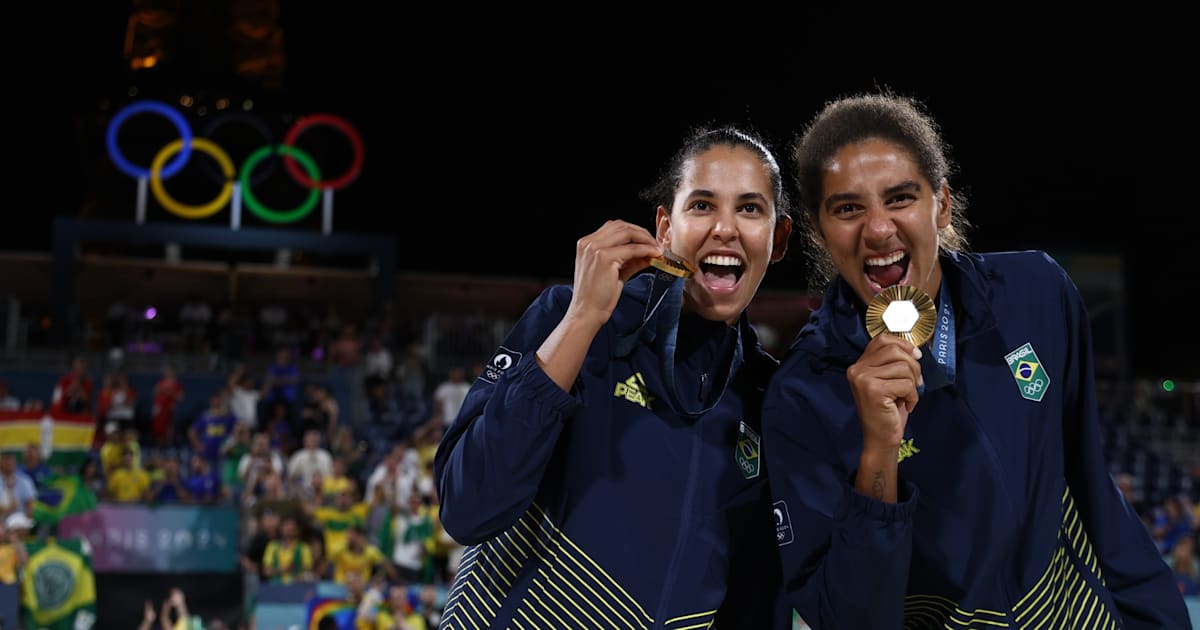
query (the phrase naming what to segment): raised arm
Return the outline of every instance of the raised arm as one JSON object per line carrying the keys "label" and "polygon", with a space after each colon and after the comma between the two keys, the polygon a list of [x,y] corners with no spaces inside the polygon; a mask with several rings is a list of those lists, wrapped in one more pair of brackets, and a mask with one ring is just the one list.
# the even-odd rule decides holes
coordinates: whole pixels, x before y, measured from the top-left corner
{"label": "raised arm", "polygon": [[439,485],[441,516],[446,531],[461,544],[475,544],[498,534],[514,523],[533,501],[566,419],[581,403],[574,384],[595,337],[615,309],[626,280],[643,268],[662,249],[646,229],[620,221],[610,221],[593,233],[577,241],[574,286],[549,288],[528,308],[475,383],[442,440],[435,457],[435,477]]}
{"label": "raised arm", "polygon": [[[777,540],[789,602],[811,626],[823,629],[900,629],[903,625],[903,604],[912,550],[912,515],[917,503],[917,489],[896,475],[896,450],[891,453],[890,462],[870,458],[866,452],[851,464],[845,464],[837,443],[830,437],[828,420],[807,400],[801,384],[811,376],[807,373],[784,376],[781,371],[768,389],[764,408],[763,456],[771,473],[770,484],[774,502]],[[850,418],[851,426],[859,425],[859,418]]]}

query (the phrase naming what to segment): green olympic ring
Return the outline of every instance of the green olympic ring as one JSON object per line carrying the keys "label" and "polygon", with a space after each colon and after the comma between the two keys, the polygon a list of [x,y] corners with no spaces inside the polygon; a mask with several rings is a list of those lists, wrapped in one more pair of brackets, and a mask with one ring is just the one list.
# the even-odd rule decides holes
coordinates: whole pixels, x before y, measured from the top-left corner
{"label": "green olympic ring", "polygon": [[269,157],[274,151],[294,159],[302,165],[312,180],[319,181],[321,176],[315,160],[308,154],[294,146],[283,144],[274,147],[267,145],[260,148],[250,155],[243,164],[240,176],[242,197],[248,209],[263,220],[273,223],[288,223],[296,221],[308,215],[320,200],[320,188],[310,188],[308,197],[296,207],[290,210],[277,210],[263,204],[251,193],[251,175],[257,163]]}

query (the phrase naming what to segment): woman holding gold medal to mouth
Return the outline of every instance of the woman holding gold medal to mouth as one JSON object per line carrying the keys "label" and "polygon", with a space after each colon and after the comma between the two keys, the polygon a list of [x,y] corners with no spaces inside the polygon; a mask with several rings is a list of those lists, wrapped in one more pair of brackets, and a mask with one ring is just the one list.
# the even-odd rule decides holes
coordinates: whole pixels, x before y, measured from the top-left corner
{"label": "woman holding gold medal to mouth", "polygon": [[1102,449],[1100,418],[1093,379],[1091,332],[1083,300],[1065,270],[1044,252],[967,253],[963,199],[949,187],[953,168],[937,126],[919,101],[885,91],[833,100],[805,127],[794,147],[798,201],[819,280],[828,282],[821,305],[798,335],[765,394],[762,444],[777,516],[777,539],[791,604],[814,629],[1031,628],[1189,628],[1187,610],[1145,527],[1111,481]]}
{"label": "woman holding gold medal to mouth", "polygon": [[[785,254],[792,223],[778,163],[766,144],[744,129],[721,127],[689,135],[645,197],[655,212],[654,230],[623,221],[609,221],[576,242],[574,284],[550,286],[526,309],[471,390],[436,452],[435,470],[445,531],[468,547],[447,598],[442,628],[734,628],[787,630],[792,613],[783,600],[766,471],[760,458],[761,395],[778,361],[763,350],[745,312],[770,266]],[[605,181],[605,173],[591,173],[588,186]]]}

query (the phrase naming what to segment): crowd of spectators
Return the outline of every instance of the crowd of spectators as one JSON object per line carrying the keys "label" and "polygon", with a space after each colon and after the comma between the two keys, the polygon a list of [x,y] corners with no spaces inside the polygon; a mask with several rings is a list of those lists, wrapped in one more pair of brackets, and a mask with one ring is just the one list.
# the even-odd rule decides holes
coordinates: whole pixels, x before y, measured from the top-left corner
{"label": "crowd of spectators", "polygon": [[[0,382],[0,405],[8,409],[94,414],[96,431],[90,455],[77,471],[50,471],[39,444],[28,444],[23,453],[6,452],[0,462],[0,514],[10,519],[0,551],[0,581],[16,582],[24,559],[6,542],[23,531],[18,515],[31,520],[39,482],[55,472],[76,472],[101,501],[126,504],[219,506],[237,509],[242,524],[240,558],[248,616],[262,584],[324,581],[343,586],[350,600],[369,603],[362,614],[393,614],[401,601],[408,627],[436,627],[447,588],[455,575],[463,550],[440,526],[437,490],[432,478],[433,456],[446,424],[453,420],[478,367],[451,365],[439,377],[417,343],[405,343],[399,361],[392,357],[393,342],[378,332],[362,334],[358,325],[347,324],[319,351],[291,345],[275,346],[264,369],[252,369],[249,362],[218,361],[220,386],[200,391],[171,364],[162,364],[152,387],[139,388],[130,377],[128,362],[112,359],[114,353],[74,357],[50,392],[26,392],[23,399]],[[351,379],[350,399],[338,400],[331,385],[337,379]],[[194,327],[187,337],[197,350],[205,349],[208,329]],[[344,408],[361,404],[361,417],[353,418]],[[248,618],[226,621],[234,627],[250,623]]]}

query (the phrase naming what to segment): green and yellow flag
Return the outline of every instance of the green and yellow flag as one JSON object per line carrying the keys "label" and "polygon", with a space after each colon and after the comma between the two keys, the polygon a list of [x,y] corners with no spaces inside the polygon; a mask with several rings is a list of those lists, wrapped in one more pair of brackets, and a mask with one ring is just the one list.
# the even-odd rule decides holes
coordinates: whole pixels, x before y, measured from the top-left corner
{"label": "green and yellow flag", "polygon": [[26,620],[25,627],[50,630],[74,630],[91,628],[95,621],[96,592],[90,554],[85,552],[83,539],[48,539],[26,542],[28,561],[22,573],[21,588],[21,606]]}
{"label": "green and yellow flag", "polygon": [[63,517],[93,510],[97,505],[97,498],[95,492],[82,482],[81,478],[76,475],[51,476],[39,491],[33,506],[33,519],[37,524],[52,526],[58,523]]}

